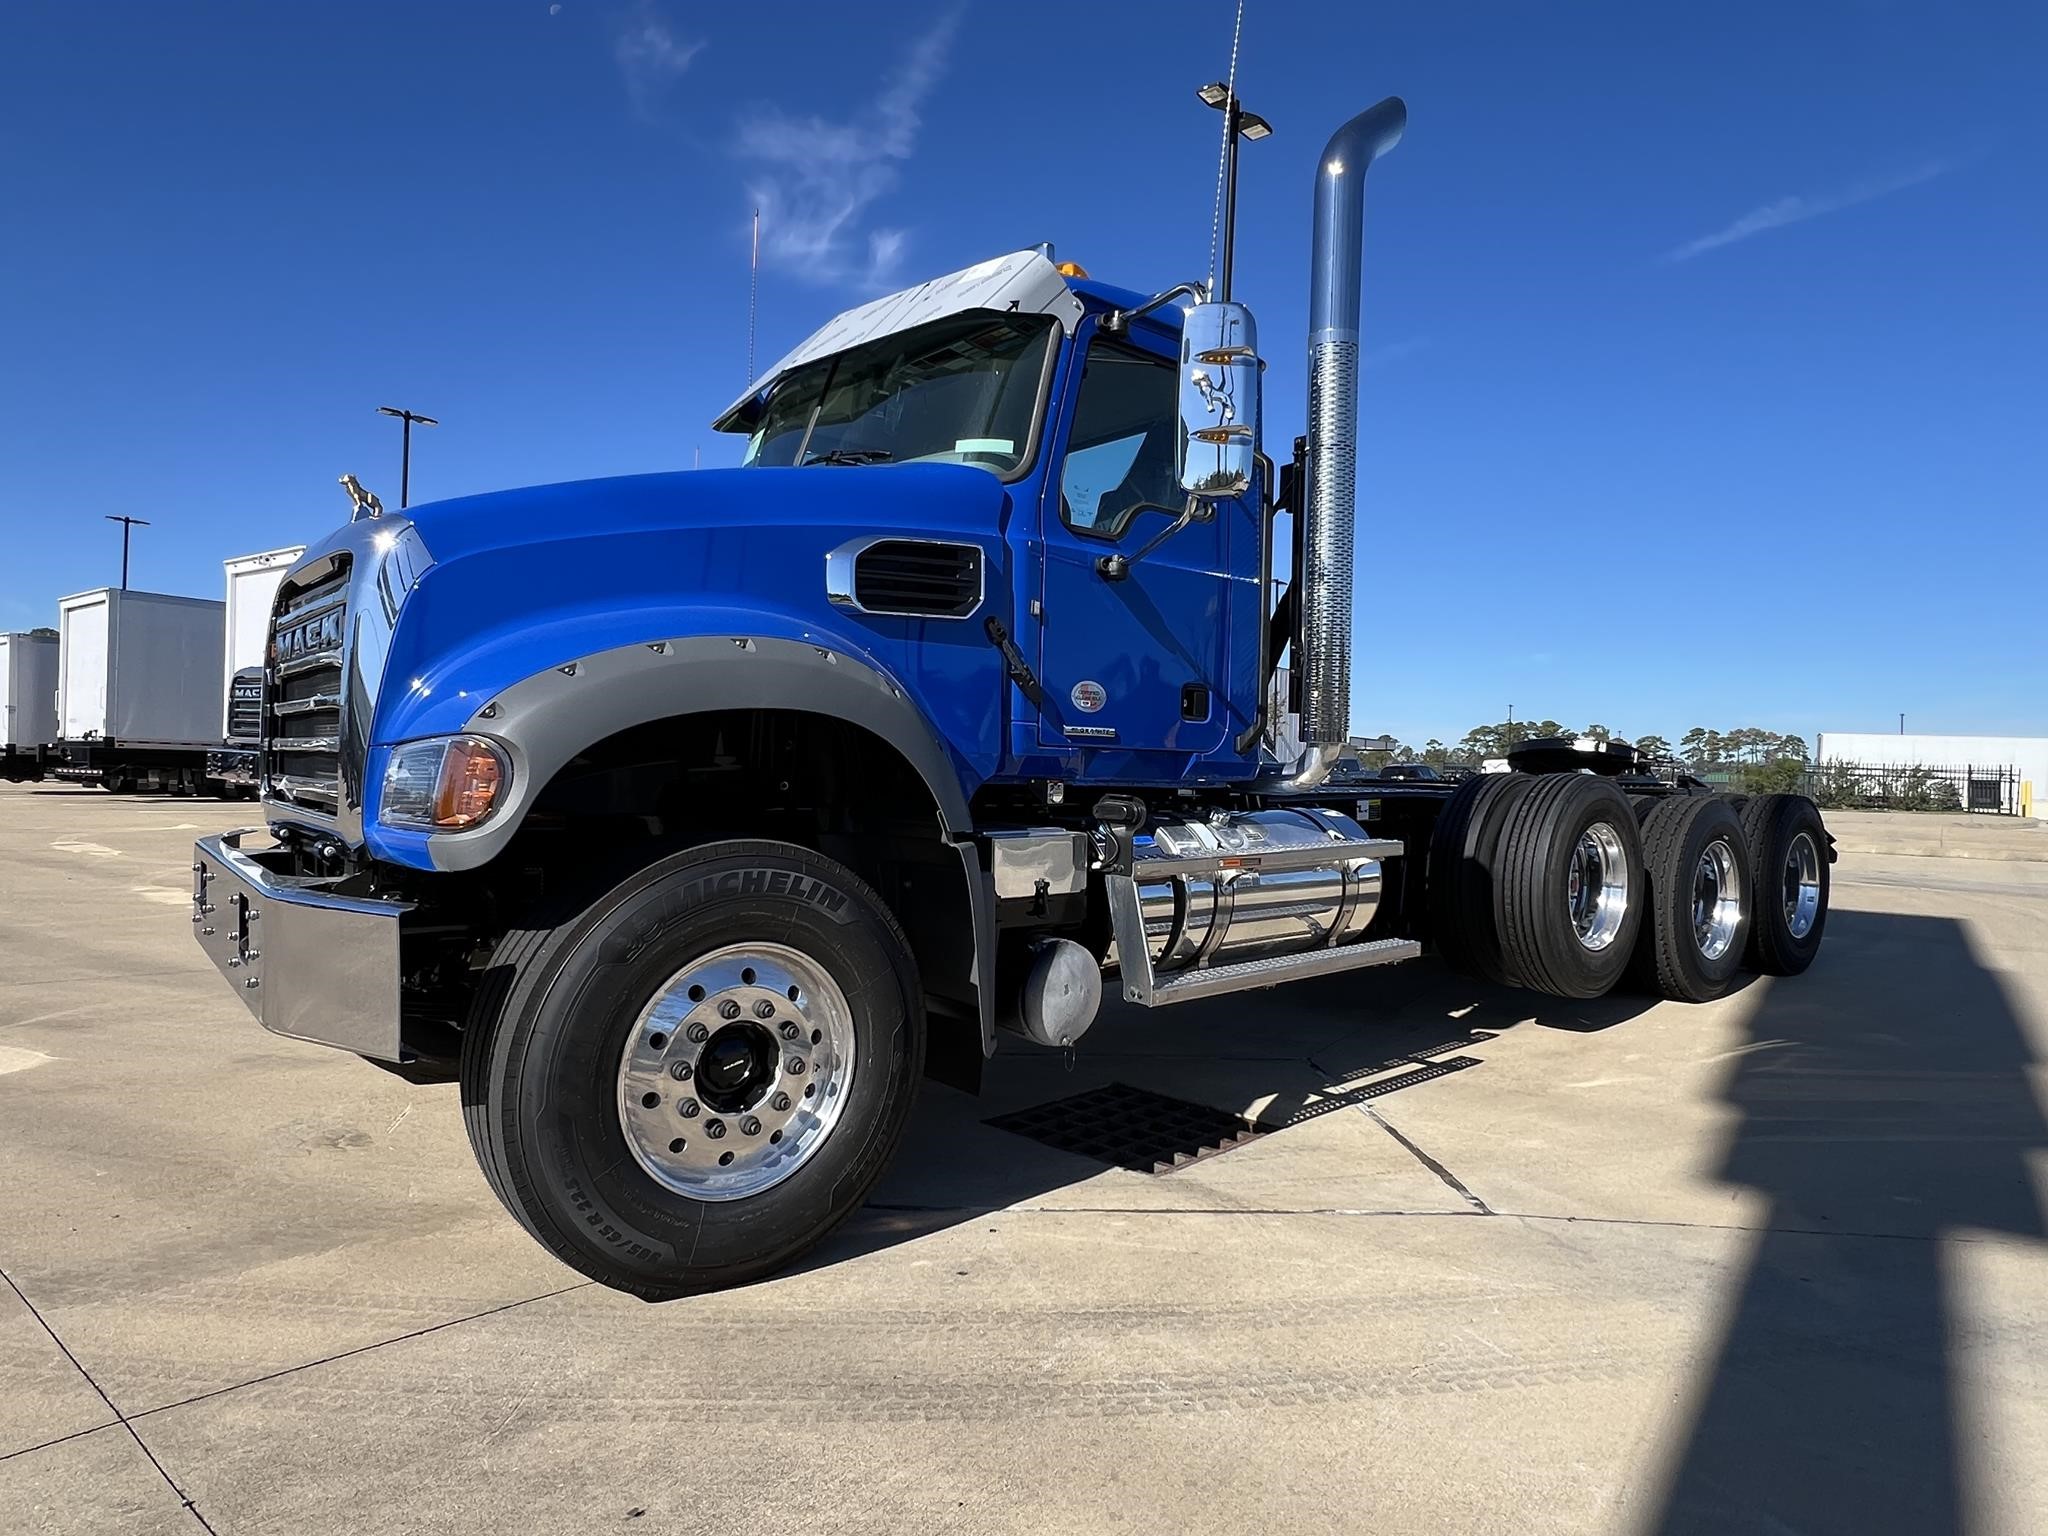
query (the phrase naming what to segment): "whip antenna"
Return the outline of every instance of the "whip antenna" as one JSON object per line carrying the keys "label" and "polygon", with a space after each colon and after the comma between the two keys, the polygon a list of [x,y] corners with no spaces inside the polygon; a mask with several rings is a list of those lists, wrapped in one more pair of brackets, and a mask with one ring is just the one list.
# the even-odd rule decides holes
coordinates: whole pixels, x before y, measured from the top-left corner
{"label": "whip antenna", "polygon": [[750,386],[755,380],[755,343],[758,290],[760,217],[759,208],[754,208],[752,219],[752,250],[750,264],[750,281],[747,344],[747,378]]}
{"label": "whip antenna", "polygon": [[[1221,138],[1214,198],[1212,205],[1212,222],[1208,269],[1208,290],[1210,299],[1217,298],[1217,257],[1226,187],[1226,169],[1231,158],[1236,126],[1227,109]],[[1235,82],[1244,9],[1244,0],[1237,0],[1227,79],[1225,85],[1224,100],[1235,103]]]}

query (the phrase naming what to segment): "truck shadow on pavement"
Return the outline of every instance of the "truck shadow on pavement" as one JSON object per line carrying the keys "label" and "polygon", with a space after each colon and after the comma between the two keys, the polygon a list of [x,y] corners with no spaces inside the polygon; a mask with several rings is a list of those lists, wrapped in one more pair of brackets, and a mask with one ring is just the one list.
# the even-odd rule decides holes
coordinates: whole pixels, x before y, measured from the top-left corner
{"label": "truck shadow on pavement", "polygon": [[[1618,992],[1602,999],[1568,1002],[1461,978],[1431,958],[1373,973],[1369,987],[1346,975],[1153,1012],[1107,1000],[1100,1019],[1071,1058],[1003,1035],[977,1098],[928,1081],[894,1165],[863,1210],[805,1266],[830,1265],[1069,1189],[1116,1167],[1143,1168],[1149,1152],[1130,1160],[1063,1150],[989,1123],[1122,1085],[1214,1110],[1219,1124],[1242,1115],[1261,1131],[1284,1135],[1309,1120],[1387,1098],[1455,1070],[1484,1069],[1483,1047],[1509,1032],[1552,1028],[1584,1033],[1619,1026],[1657,1004],[1655,998]],[[1127,1183],[1105,1187],[1105,1200],[1141,1209],[1162,1202]],[[1171,1129],[1157,1144],[1162,1152],[1175,1144]]]}
{"label": "truck shadow on pavement", "polygon": [[[1718,1176],[1769,1196],[1772,1209],[1739,1282],[1728,1287],[1724,1332],[1661,1459],[1637,1484],[1647,1529],[1671,1536],[1758,1530],[1939,1535],[1961,1530],[1970,1501],[1959,1416],[1968,1364],[1956,1358],[1957,1316],[1957,1238],[2048,1233],[2026,1158],[2048,1144],[2048,1128],[2027,1077],[2033,1060],[2014,1005],[1955,919],[1835,910],[1821,960],[1806,978],[1753,983],[1741,998],[1744,1038],[1720,1094],[1737,1112]],[[1163,1019],[1119,1006],[1109,1009],[1073,1062],[1006,1040],[980,1100],[930,1084],[896,1166],[870,1202],[807,1266],[830,1265],[1037,1200],[1101,1174],[1105,1165],[988,1126],[991,1117],[1117,1081],[1283,1122],[1413,1059],[1451,1060],[1509,1032],[1543,1028],[1593,1032],[1627,1024],[1654,1001],[1625,995],[1572,1004],[1476,985],[1422,960],[1359,988],[1354,977],[1175,1010]]]}
{"label": "truck shadow on pavement", "polygon": [[1770,1229],[1760,1234],[1713,1365],[1655,1502],[1664,1535],[1750,1531],[1947,1533],[1961,1530],[1974,1504],[1958,1419],[1971,1403],[1955,1344],[1969,1319],[1956,1311],[1960,1239],[1991,1233],[2038,1237],[2048,1228],[2025,1161],[2048,1137],[2028,1076],[2033,1059],[2013,1004],[1954,919],[1834,911],[1821,961],[1807,978],[1764,986],[1723,1097],[1739,1111],[1720,1177],[1771,1197]]}

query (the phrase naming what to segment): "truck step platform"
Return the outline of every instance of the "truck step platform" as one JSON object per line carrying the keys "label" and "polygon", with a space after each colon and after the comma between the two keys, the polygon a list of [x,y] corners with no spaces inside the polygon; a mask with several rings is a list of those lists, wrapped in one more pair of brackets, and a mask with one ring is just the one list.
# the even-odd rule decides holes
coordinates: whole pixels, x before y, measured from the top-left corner
{"label": "truck step platform", "polygon": [[[1290,954],[1176,972],[1155,979],[1148,964],[1126,964],[1122,978],[1124,1000],[1151,1008],[1415,958],[1422,950],[1415,940],[1387,939],[1328,949],[1314,949]],[[1142,939],[1136,953],[1143,956]]]}

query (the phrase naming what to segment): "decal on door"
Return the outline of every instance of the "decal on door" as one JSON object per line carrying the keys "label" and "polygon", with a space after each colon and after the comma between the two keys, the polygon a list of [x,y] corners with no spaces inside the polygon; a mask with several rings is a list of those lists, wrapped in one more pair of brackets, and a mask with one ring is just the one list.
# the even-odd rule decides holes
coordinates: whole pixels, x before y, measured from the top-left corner
{"label": "decal on door", "polygon": [[1106,702],[1106,691],[1097,681],[1084,679],[1074,685],[1070,693],[1071,702],[1080,711],[1091,714],[1100,711]]}

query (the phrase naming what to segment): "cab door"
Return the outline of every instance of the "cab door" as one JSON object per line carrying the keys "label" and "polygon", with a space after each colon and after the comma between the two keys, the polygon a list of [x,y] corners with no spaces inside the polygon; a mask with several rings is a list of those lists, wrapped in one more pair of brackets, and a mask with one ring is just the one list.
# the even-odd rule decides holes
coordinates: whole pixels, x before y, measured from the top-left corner
{"label": "cab door", "polygon": [[1040,674],[1045,695],[1038,737],[1042,745],[1181,754],[1213,753],[1225,740],[1229,694],[1229,506],[1203,506],[1193,522],[1135,559],[1130,558],[1168,529],[1188,503],[1178,481],[1178,404],[1176,364],[1119,338],[1088,334],[1059,466],[1042,499],[1043,581]]}

